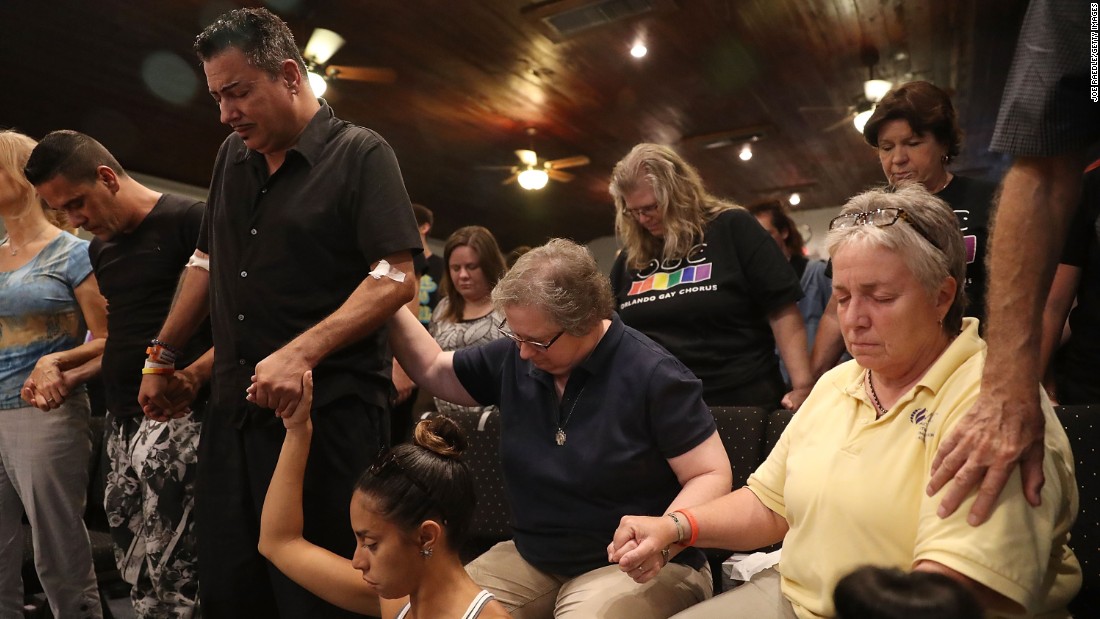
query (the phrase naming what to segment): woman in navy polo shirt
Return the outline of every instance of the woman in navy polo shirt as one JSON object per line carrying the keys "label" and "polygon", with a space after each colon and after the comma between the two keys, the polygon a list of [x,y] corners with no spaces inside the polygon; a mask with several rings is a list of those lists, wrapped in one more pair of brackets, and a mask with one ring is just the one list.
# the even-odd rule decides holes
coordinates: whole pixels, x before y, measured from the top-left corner
{"label": "woman in navy polo shirt", "polygon": [[[466,567],[476,583],[491,592],[517,618],[609,617],[665,618],[711,596],[711,576],[700,551],[673,546],[627,575],[608,562],[607,548],[621,517],[635,511],[655,515],[729,492],[731,469],[710,412],[702,400],[702,384],[683,364],[649,338],[623,324],[614,313],[611,286],[585,248],[566,240],[557,239],[522,256],[491,293],[494,306],[506,319],[498,328],[508,338],[454,352],[443,352],[408,311],[392,318],[390,342],[400,363],[417,383],[446,400],[465,405],[498,405],[501,411],[501,457],[504,480],[513,514],[514,540],[496,545]],[[650,582],[640,586],[631,577],[650,572]]]}

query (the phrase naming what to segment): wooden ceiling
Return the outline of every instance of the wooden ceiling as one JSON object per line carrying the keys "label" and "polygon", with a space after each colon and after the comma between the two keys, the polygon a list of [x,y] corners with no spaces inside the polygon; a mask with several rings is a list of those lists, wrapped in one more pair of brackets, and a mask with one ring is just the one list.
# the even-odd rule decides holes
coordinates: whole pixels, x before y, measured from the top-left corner
{"label": "wooden ceiling", "polygon": [[[844,118],[869,75],[867,51],[878,52],[873,76],[892,80],[927,79],[953,92],[968,139],[956,169],[995,178],[1006,164],[986,151],[1026,0],[617,0],[623,11],[654,3],[657,10],[553,40],[533,14],[592,4],[591,0],[377,0],[268,0],[265,5],[285,18],[302,46],[316,26],[338,31],[348,42],[330,62],[394,68],[398,78],[392,85],[334,81],[325,96],[339,116],[379,131],[395,147],[411,198],[434,209],[439,239],[461,225],[484,224],[496,233],[504,249],[563,235],[582,242],[612,233],[613,217],[606,189],[610,168],[638,141],[672,144],[700,169],[711,191],[743,203],[799,191],[806,209],[840,205],[848,196],[882,180],[875,155]],[[6,60],[0,92],[0,125],[16,127],[37,137],[60,127],[84,130],[103,141],[130,170],[206,187],[218,146],[226,135],[189,46],[201,28],[227,9],[261,3],[241,0],[80,1],[4,0],[0,3],[0,51]],[[478,169],[482,165],[512,165],[518,148],[532,148],[548,160],[582,153],[592,160],[569,184],[554,183],[538,193],[500,184],[509,171]],[[739,161],[739,140],[723,148],[706,148],[702,136],[751,130],[763,133],[749,162]],[[639,61],[627,53],[635,40],[645,41],[650,53]]]}

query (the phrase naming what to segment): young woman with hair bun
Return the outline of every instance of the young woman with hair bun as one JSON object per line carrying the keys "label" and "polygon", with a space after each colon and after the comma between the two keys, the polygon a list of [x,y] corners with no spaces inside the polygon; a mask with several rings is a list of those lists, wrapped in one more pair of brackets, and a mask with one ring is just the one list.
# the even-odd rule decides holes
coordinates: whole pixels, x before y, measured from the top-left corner
{"label": "young woman with hair bun", "polygon": [[312,372],[303,375],[303,399],[285,419],[286,437],[263,507],[259,547],[262,554],[289,578],[328,602],[349,610],[390,619],[436,618],[489,619],[509,617],[501,605],[469,579],[457,552],[469,528],[475,503],[472,476],[461,455],[467,444],[456,423],[443,416],[419,422],[412,443],[399,445],[384,453],[360,478],[351,497],[350,515],[357,546],[351,561],[315,545],[303,537],[302,485],[311,438]]}

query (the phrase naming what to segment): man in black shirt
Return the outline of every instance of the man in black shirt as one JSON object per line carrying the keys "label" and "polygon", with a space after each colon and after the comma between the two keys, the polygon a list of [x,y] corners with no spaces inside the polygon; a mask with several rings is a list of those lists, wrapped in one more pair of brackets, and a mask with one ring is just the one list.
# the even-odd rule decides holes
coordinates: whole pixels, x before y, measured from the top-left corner
{"label": "man in black shirt", "polygon": [[[312,94],[300,53],[286,24],[265,9],[237,9],[222,16],[199,35],[195,45],[223,123],[234,129],[218,152],[195,259],[210,258],[210,272],[189,273],[157,339],[166,346],[181,347],[208,307],[217,351],[212,381],[211,410],[202,432],[197,510],[203,613],[208,617],[332,617],[344,614],[287,579],[257,553],[259,516],[285,434],[279,416],[290,414],[301,396],[303,373],[314,370],[313,443],[304,485],[304,536],[313,543],[350,558],[355,547],[346,509],[353,483],[388,441],[392,359],[386,343],[385,320],[415,295],[412,255],[422,251],[412,211],[393,151],[378,134],[336,118],[331,108]],[[146,375],[139,397],[148,410],[164,407],[162,376]]]}
{"label": "man in black shirt", "polygon": [[101,292],[109,303],[108,337],[101,362],[109,422],[106,445],[110,465],[105,494],[105,506],[116,547],[116,559],[121,577],[131,585],[131,598],[138,617],[196,617],[198,586],[193,510],[200,420],[213,359],[209,328],[206,324],[177,358],[183,369],[168,377],[167,397],[173,402],[171,414],[156,419],[144,417],[137,398],[145,359],[144,349],[167,315],[177,283],[196,241],[203,212],[203,202],[156,192],[128,176],[116,160],[98,141],[75,131],[56,131],[44,137],[28,160],[27,176],[48,204],[67,213],[71,221],[96,235],[88,250]]}

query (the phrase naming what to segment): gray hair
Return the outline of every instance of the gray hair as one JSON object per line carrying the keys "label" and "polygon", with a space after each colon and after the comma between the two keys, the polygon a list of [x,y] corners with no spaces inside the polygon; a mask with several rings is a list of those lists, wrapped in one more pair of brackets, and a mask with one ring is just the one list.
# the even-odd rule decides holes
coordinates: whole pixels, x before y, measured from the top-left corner
{"label": "gray hair", "polygon": [[899,255],[917,279],[930,295],[934,294],[946,277],[952,277],[957,283],[955,297],[943,321],[944,332],[952,335],[960,332],[967,301],[965,290],[966,255],[963,238],[954,212],[945,202],[929,193],[924,187],[916,183],[907,183],[895,190],[875,189],[855,196],[842,208],[841,215],[897,207],[905,212],[908,222],[886,226],[860,225],[830,230],[825,240],[828,253],[833,257],[839,249],[854,243],[862,243],[886,248]]}
{"label": "gray hair", "polygon": [[495,310],[502,311],[509,306],[533,306],[547,313],[558,326],[570,335],[579,336],[586,334],[602,320],[610,317],[615,307],[609,279],[600,269],[586,248],[566,239],[557,238],[524,254],[497,284],[492,293],[492,299]]}

